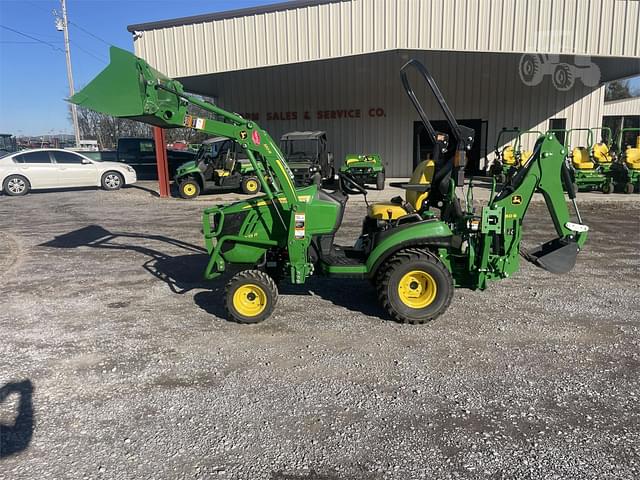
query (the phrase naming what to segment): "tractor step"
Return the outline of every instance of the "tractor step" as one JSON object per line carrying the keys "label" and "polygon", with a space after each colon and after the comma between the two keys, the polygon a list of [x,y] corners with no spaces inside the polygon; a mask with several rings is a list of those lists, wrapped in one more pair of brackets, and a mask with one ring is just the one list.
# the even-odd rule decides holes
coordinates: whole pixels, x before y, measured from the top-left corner
{"label": "tractor step", "polygon": [[572,270],[575,265],[577,256],[579,249],[578,245],[575,241],[557,238],[545,243],[538,248],[522,252],[522,256],[528,261],[535,265],[555,274],[562,274],[567,273]]}
{"label": "tractor step", "polygon": [[330,254],[322,257],[322,262],[329,266],[342,266],[361,265],[365,263],[365,257],[362,250],[334,245]]}

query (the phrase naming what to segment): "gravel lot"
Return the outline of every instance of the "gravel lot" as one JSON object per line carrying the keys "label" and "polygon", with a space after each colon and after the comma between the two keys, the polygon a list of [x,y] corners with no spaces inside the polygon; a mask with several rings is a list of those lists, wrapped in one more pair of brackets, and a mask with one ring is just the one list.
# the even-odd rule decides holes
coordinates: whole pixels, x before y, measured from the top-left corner
{"label": "gravel lot", "polygon": [[[640,466],[640,203],[637,195],[597,206],[598,194],[582,205],[582,213],[593,232],[573,274],[558,277],[525,263],[517,275],[482,292],[458,290],[447,314],[428,326],[402,326],[386,320],[367,281],[313,279],[304,287],[283,286],[275,314],[264,324],[245,326],[223,320],[222,282],[207,284],[199,280],[204,260],[200,235],[200,211],[205,203],[158,199],[146,190],[131,188],[113,193],[93,190],[31,194],[23,198],[0,197],[0,426],[2,433],[0,479],[78,478],[218,478],[300,480],[454,478],[638,478]],[[528,247],[552,237],[545,206],[535,203],[527,218],[525,236]],[[356,201],[350,203],[340,235],[344,244],[356,239],[365,205]]]}

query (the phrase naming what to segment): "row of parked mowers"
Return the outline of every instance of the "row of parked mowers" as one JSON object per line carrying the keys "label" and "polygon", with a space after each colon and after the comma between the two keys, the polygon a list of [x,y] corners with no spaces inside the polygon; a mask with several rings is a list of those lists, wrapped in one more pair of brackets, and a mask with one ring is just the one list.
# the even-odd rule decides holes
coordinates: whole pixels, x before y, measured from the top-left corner
{"label": "row of parked mowers", "polygon": [[[604,193],[632,193],[640,191],[640,128],[622,128],[614,141],[611,129],[607,127],[596,127],[594,128],[578,128],[567,130],[551,130],[561,141],[564,136],[564,145],[568,152],[567,161],[575,191],[600,191]],[[531,157],[532,152],[523,148],[523,141],[529,135],[539,136],[543,134],[537,130],[522,131],[516,128],[504,128],[498,135],[495,152],[495,160],[489,172],[496,177],[497,183],[507,183]],[[572,147],[572,138],[582,132],[587,144]],[[504,142],[505,136],[511,136],[513,140]],[[600,138],[599,142],[594,142],[594,138]]]}
{"label": "row of parked mowers", "polygon": [[[260,181],[245,152],[238,143],[225,137],[214,137],[202,143],[194,160],[186,163],[178,168],[175,177],[175,183],[181,198],[192,199],[205,192],[241,191],[249,195],[257,194],[260,190]],[[329,151],[326,132],[322,131],[288,132],[281,137],[280,146],[295,180],[297,187],[307,186],[312,184],[321,185],[325,182],[333,182],[336,174],[333,156]],[[377,189],[383,190],[385,182],[385,170],[379,155],[370,153],[365,155],[349,154],[340,168],[340,173],[347,174],[359,185],[375,185]]]}

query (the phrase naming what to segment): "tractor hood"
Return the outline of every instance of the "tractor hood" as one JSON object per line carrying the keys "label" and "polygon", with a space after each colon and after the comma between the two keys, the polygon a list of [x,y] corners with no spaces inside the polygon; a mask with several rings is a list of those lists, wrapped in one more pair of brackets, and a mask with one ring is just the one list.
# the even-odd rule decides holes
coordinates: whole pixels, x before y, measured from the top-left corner
{"label": "tractor hood", "polygon": [[186,173],[191,172],[198,169],[197,161],[193,160],[184,163],[179,166],[176,171],[176,176],[180,176],[185,174]]}

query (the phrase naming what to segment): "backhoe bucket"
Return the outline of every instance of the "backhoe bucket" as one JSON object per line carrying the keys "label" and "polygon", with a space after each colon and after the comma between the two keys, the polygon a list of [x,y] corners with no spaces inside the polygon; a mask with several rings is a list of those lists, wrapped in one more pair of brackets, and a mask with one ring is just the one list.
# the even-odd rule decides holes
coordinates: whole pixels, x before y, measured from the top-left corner
{"label": "backhoe bucket", "polygon": [[523,253],[523,257],[535,265],[555,274],[562,274],[567,273],[572,270],[575,265],[579,247],[578,243],[573,240],[568,240],[561,238],[557,238],[546,243],[535,249]]}
{"label": "backhoe bucket", "polygon": [[161,85],[182,93],[182,85],[158,72],[141,59],[127,51],[116,47],[110,47],[110,64],[84,88],[71,97],[69,101],[79,106],[117,117],[130,119],[165,128],[176,127],[175,122],[171,125],[165,121],[181,113],[185,114],[186,108],[176,94],[156,87]]}

